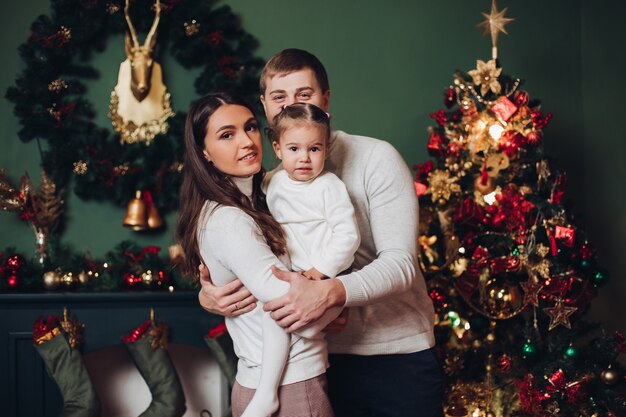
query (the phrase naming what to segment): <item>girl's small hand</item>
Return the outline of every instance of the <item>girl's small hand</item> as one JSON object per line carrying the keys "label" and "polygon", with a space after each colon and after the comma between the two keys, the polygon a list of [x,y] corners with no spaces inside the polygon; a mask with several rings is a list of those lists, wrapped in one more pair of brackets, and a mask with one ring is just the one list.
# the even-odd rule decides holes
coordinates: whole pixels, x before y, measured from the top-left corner
{"label": "girl's small hand", "polygon": [[316,268],[313,267],[308,270],[304,272],[304,276],[311,280],[315,280],[317,281],[329,278],[323,274],[316,269]]}
{"label": "girl's small hand", "polygon": [[235,317],[246,313],[253,310],[256,306],[256,299],[243,285],[239,279],[237,279],[223,286],[215,286],[212,281],[207,267],[201,264],[199,268],[200,274],[200,283],[202,287],[198,296],[201,306],[207,311],[211,313],[228,317]]}

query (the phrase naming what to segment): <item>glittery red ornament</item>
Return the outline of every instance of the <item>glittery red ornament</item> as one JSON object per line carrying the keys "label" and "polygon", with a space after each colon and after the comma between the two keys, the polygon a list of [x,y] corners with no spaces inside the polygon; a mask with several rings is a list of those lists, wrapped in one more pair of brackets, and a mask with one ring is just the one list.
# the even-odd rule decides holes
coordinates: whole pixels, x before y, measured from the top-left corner
{"label": "glittery red ornament", "polygon": [[511,369],[512,360],[510,356],[503,354],[497,360],[498,370],[502,373],[508,373]]}
{"label": "glittery red ornament", "polygon": [[427,146],[428,152],[431,156],[437,157],[441,155],[442,149],[444,142],[444,137],[437,132],[433,131],[430,136],[429,141]]}
{"label": "glittery red ornament", "polygon": [[525,137],[517,131],[513,130],[506,130],[502,135],[498,141],[499,149],[506,154],[509,158],[513,158],[517,156],[517,152],[519,148],[525,146],[527,142]]}
{"label": "glittery red ornament", "polygon": [[529,100],[529,95],[526,91],[522,90],[519,90],[514,93],[513,98],[513,102],[519,107],[523,106],[528,104]]}
{"label": "glittery red ornament", "polygon": [[532,145],[533,146],[537,145],[541,142],[542,138],[542,134],[540,132],[536,131],[530,131],[526,136],[527,141],[528,145]]}

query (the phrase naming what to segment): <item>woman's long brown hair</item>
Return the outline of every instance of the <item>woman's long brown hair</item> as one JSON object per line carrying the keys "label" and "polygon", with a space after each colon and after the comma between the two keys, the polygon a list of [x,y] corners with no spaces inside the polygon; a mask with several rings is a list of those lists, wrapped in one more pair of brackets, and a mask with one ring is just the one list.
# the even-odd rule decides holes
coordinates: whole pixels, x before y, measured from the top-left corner
{"label": "woman's long brown hair", "polygon": [[185,124],[185,140],[184,175],[180,193],[179,213],[176,231],[176,238],[183,248],[184,258],[179,264],[182,274],[196,278],[199,265],[203,262],[199,251],[198,228],[204,206],[207,200],[214,201],[219,205],[237,207],[250,216],[254,220],[273,253],[278,256],[284,253],[286,244],[284,234],[279,224],[270,214],[261,187],[264,174],[263,169],[253,176],[253,191],[251,201],[242,193],[229,176],[221,172],[203,156],[204,142],[210,117],[220,106],[229,104],[244,106],[254,113],[249,105],[239,98],[228,93],[215,93],[204,96],[191,104]]}

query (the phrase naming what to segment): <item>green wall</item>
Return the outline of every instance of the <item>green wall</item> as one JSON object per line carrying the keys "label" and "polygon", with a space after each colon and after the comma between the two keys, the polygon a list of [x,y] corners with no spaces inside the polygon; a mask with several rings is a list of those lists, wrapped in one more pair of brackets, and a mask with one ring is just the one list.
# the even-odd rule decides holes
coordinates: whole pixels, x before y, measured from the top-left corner
{"label": "green wall", "polygon": [[[331,80],[331,110],[334,126],[350,132],[386,139],[398,148],[409,165],[426,160],[426,128],[432,122],[428,114],[442,107],[443,89],[450,83],[455,69],[469,70],[475,67],[475,60],[490,58],[490,43],[475,26],[490,7],[489,0],[397,0],[386,2],[370,0],[233,0],[226,1],[242,19],[245,29],[259,40],[257,55],[266,58],[286,47],[299,47],[315,53],[326,66]],[[569,190],[604,263],[613,274],[612,294],[601,293],[602,311],[593,313],[606,321],[609,311],[626,311],[618,296],[625,294],[622,273],[626,268],[625,257],[619,253],[626,239],[625,189],[623,185],[625,148],[624,129],[610,122],[623,118],[622,82],[625,74],[623,44],[626,39],[626,5],[621,1],[543,0],[499,1],[499,7],[509,6],[508,16],[517,19],[506,27],[511,35],[500,37],[500,60],[505,72],[526,79],[525,87],[531,95],[542,99],[545,111],[555,114],[545,133],[547,151],[568,174]],[[64,240],[78,248],[89,249],[98,257],[124,239],[135,239],[141,244],[156,244],[166,248],[171,242],[171,228],[161,235],[138,235],[121,227],[124,211],[105,203],[83,202],[70,194],[67,198],[67,223]],[[0,18],[3,35],[0,39],[0,52],[4,54],[4,65],[0,69],[0,91],[5,91],[23,66],[16,49],[29,35],[29,26],[36,16],[49,10],[49,0],[26,0],[6,3]],[[0,167],[5,169],[15,183],[26,169],[38,182],[39,158],[36,143],[23,144],[17,139],[18,124],[6,99],[0,99]],[[109,97],[123,53],[122,38],[112,38],[106,51],[94,58],[93,63],[101,69],[102,78],[90,84],[89,97],[98,109],[99,124],[106,125]],[[0,249],[13,244],[26,254],[34,249],[32,232],[12,214],[1,214],[0,219]],[[193,96],[192,77],[165,57],[166,84],[172,93],[174,108],[184,110]],[[616,328],[625,327],[615,320],[609,325]],[[171,227],[174,215],[166,219]]]}

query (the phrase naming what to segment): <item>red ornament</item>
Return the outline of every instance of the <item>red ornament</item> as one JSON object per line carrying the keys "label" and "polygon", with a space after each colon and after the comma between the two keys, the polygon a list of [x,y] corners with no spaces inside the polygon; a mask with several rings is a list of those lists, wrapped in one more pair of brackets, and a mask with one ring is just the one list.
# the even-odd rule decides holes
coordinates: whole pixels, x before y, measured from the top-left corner
{"label": "red ornament", "polygon": [[25,265],[25,261],[24,257],[18,254],[15,255],[11,256],[7,259],[7,260],[6,264],[8,268],[15,269],[13,270],[18,269]]}
{"label": "red ornament", "polygon": [[492,112],[502,121],[505,122],[517,111],[518,107],[513,103],[505,96],[501,96],[491,108]]}
{"label": "red ornament", "polygon": [[561,174],[556,178],[551,197],[551,203],[560,205],[563,197],[565,195],[566,179],[565,175]]}
{"label": "red ornament", "polygon": [[498,141],[499,149],[506,154],[509,158],[513,158],[517,156],[517,152],[519,148],[524,146],[527,142],[525,137],[520,133],[514,130],[506,130],[503,134]]}
{"label": "red ornament", "polygon": [[206,36],[205,40],[210,44],[214,46],[217,46],[222,42],[223,38],[223,31],[221,30],[217,30],[213,32],[212,32]]}
{"label": "red ornament", "polygon": [[429,291],[429,295],[433,303],[434,308],[438,312],[443,308],[447,307],[448,303],[447,297],[445,293],[439,288],[433,288]]}
{"label": "red ornament", "polygon": [[482,220],[484,216],[484,211],[482,207],[476,203],[472,197],[466,197],[465,199],[459,207],[457,212],[455,216],[455,222],[459,222],[465,224],[471,224],[478,225]]}
{"label": "red ornament", "polygon": [[138,283],[140,283],[142,280],[141,276],[138,276],[134,274],[130,273],[125,273],[123,276],[124,281],[131,287]]}
{"label": "red ornament", "polygon": [[514,103],[519,107],[526,105],[529,103],[529,95],[526,91],[522,90],[519,90],[514,93],[513,98]]}
{"label": "red ornament", "polygon": [[533,146],[537,145],[541,142],[542,138],[542,134],[538,131],[534,131],[529,132],[526,137],[527,141],[528,144]]}
{"label": "red ornament", "polygon": [[575,229],[561,226],[556,226],[555,231],[555,238],[561,240],[564,245],[568,247],[572,247],[574,242]]}
{"label": "red ornament", "polygon": [[447,108],[451,108],[454,104],[456,100],[456,94],[455,90],[451,87],[445,91],[444,96],[444,104]]}
{"label": "red ornament", "polygon": [[430,117],[434,119],[439,125],[444,126],[444,125],[447,120],[443,109],[440,109],[438,112],[434,113],[430,113]]}
{"label": "red ornament", "polygon": [[497,362],[498,368],[501,373],[508,373],[511,369],[511,365],[512,361],[511,357],[505,354],[504,354],[498,358]]}
{"label": "red ornament", "polygon": [[543,129],[549,122],[552,117],[552,113],[548,113],[544,118],[541,113],[542,112],[536,111],[532,112],[531,113],[531,118],[535,127],[538,129]]}
{"label": "red ornament", "polygon": [[430,136],[427,148],[430,155],[436,157],[440,156],[444,142],[444,137],[436,131],[433,131]]}
{"label": "red ornament", "polygon": [[535,416],[539,416],[545,414],[541,403],[543,397],[542,393],[537,388],[533,377],[531,374],[527,374],[520,380],[515,380],[515,384],[517,388],[521,411],[527,414]]}
{"label": "red ornament", "polygon": [[227,333],[227,328],[225,324],[225,322],[221,322],[213,328],[208,332],[207,337],[211,339],[217,338]]}
{"label": "red ornament", "polygon": [[17,277],[14,273],[8,277],[7,283],[9,287],[9,288],[13,289],[17,287],[18,283]]}

